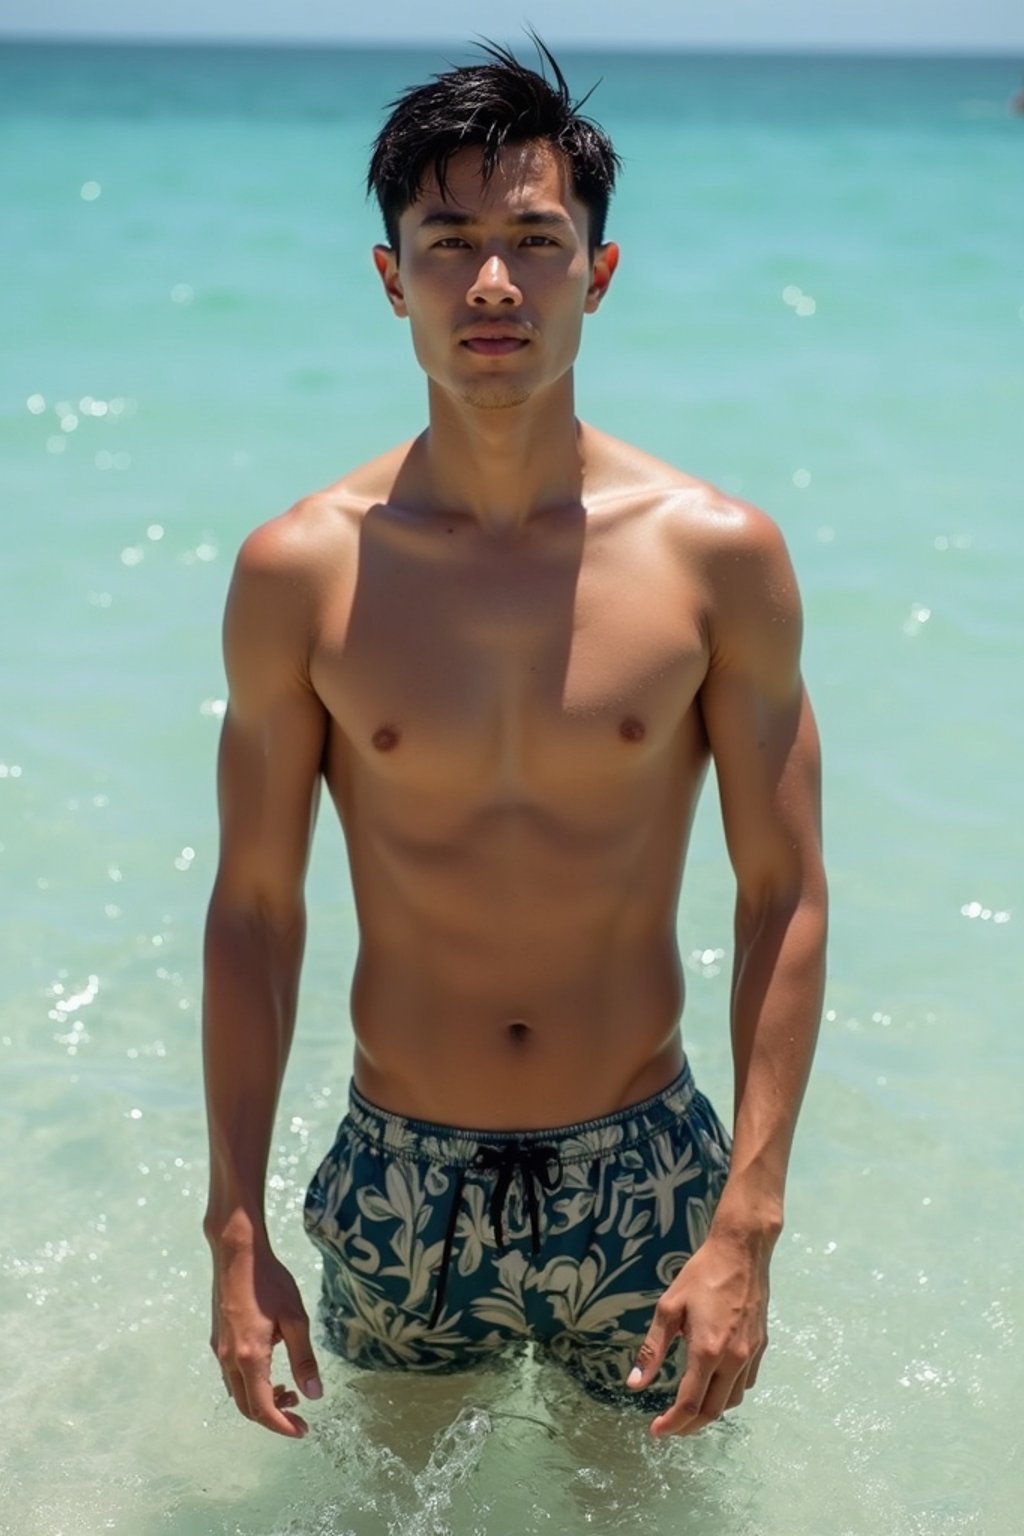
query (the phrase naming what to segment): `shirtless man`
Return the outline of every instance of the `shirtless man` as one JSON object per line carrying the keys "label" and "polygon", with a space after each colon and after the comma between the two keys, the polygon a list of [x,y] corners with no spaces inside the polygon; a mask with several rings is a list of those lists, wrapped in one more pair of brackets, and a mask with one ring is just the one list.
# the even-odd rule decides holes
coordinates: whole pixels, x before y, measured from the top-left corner
{"label": "shirtless man", "polygon": [[[305,1224],[325,1259],[321,1315],[329,1347],[364,1367],[457,1370],[528,1338],[597,1395],[654,1408],[653,1434],[692,1434],[738,1404],[755,1381],[766,1342],[769,1261],[782,1224],[784,1177],[822,1006],[826,895],[820,852],[819,746],[799,667],[801,624],[797,587],[779,531],[764,514],[575,419],[572,376],[583,320],[603,303],[619,257],[603,230],[617,159],[602,131],[576,114],[553,59],[554,85],[495,49],[484,64],[451,71],[399,100],[376,145],[370,173],[389,239],[373,253],[390,308],[408,323],[429,391],[428,429],[250,534],[238,557],[224,620],[229,697],[219,756],[221,855],[207,921],[204,1035],[212,1179],[205,1228],[214,1263],[212,1347],[240,1412],[282,1436],[305,1434],[295,1389],[271,1381],[272,1348],[283,1341],[297,1388],[311,1399],[322,1392],[299,1288],[269,1247],[262,1203],[273,1121],[293,1029],[304,934],[303,881],[322,777],[347,839],[361,942],[350,997],[356,1045],[349,1112],[308,1191]],[[689,1074],[679,1031],[684,989],[676,937],[677,900],[689,828],[711,758],[737,887],[731,1030],[735,1070],[732,1142]]]}

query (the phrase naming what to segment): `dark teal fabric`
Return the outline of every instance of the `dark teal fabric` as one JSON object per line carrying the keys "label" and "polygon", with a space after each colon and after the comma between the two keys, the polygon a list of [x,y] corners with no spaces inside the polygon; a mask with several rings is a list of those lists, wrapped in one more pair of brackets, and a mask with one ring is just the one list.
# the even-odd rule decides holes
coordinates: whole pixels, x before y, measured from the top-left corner
{"label": "dark teal fabric", "polygon": [[[623,1385],[651,1321],[655,1303],[705,1236],[728,1172],[730,1139],[707,1099],[696,1090],[688,1066],[664,1092],[609,1117],[550,1130],[517,1133],[465,1130],[404,1119],[375,1108],[352,1087],[348,1112],[307,1193],[304,1223],[324,1262],[320,1316],[329,1347],[360,1367],[458,1371],[530,1338],[598,1395],[638,1401]],[[668,1405],[683,1371],[685,1348],[680,1338],[642,1403]]]}

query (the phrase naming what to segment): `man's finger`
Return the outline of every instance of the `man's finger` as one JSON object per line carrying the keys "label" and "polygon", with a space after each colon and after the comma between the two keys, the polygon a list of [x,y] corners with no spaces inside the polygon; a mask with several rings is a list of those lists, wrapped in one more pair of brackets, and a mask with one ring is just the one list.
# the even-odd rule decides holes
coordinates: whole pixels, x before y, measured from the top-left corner
{"label": "man's finger", "polygon": [[656,1436],[682,1432],[689,1428],[703,1428],[703,1405],[712,1379],[714,1362],[691,1353],[688,1367],[679,1387],[675,1404],[668,1411],[652,1420],[651,1432]]}
{"label": "man's finger", "polygon": [[248,1406],[248,1416],[263,1427],[288,1438],[302,1438],[308,1431],[308,1425],[295,1414],[281,1410],[276,1403],[273,1389],[268,1379],[262,1377],[257,1381],[247,1382]]}
{"label": "man's finger", "polygon": [[[719,1369],[712,1378],[701,1408],[701,1418],[709,1422],[719,1419],[729,1406],[735,1406],[742,1399],[746,1368],[745,1364],[737,1373],[737,1366],[733,1365],[725,1369]],[[740,1394],[733,1401],[738,1385]]]}
{"label": "man's finger", "polygon": [[[275,1393],[270,1382],[270,1350],[256,1349],[252,1353],[236,1354],[232,1372],[232,1382],[240,1379],[244,1402],[239,1402],[239,1408],[247,1418],[278,1435],[283,1435],[290,1439],[300,1439],[310,1427],[292,1413],[282,1413],[275,1401]],[[238,1402],[238,1391],[234,1396]]]}
{"label": "man's finger", "polygon": [[766,1338],[755,1354],[752,1363],[748,1372],[746,1385],[748,1389],[755,1385],[763,1358],[767,1348],[767,1340]]}
{"label": "man's finger", "polygon": [[653,1319],[646,1336],[636,1354],[634,1366],[627,1377],[626,1386],[636,1391],[648,1386],[657,1374],[671,1345],[680,1332],[681,1318],[677,1312],[665,1305],[663,1298],[656,1306]]}
{"label": "man's finger", "polygon": [[228,1393],[233,1399],[240,1413],[246,1418],[250,1417],[248,1397],[244,1383],[240,1374],[236,1372],[225,1374],[224,1378]]}
{"label": "man's finger", "polygon": [[294,1380],[304,1395],[311,1400],[319,1400],[324,1394],[316,1360],[311,1345],[308,1319],[304,1313],[295,1317],[282,1320],[279,1325],[282,1339],[286,1348]]}

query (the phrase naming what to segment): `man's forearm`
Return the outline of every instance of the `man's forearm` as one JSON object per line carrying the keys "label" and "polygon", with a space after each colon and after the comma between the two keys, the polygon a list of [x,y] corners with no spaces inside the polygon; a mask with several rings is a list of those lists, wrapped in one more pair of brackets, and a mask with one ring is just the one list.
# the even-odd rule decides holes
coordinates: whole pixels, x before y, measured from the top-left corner
{"label": "man's forearm", "polygon": [[304,913],[300,907],[286,924],[276,923],[257,913],[226,908],[213,900],[207,922],[204,961],[203,1047],[210,1154],[210,1189],[204,1229],[211,1242],[262,1230],[265,1181],[274,1118],[292,1037],[305,930]]}
{"label": "man's forearm", "polygon": [[821,891],[787,907],[766,907],[752,920],[738,922],[732,1005],[732,1038],[735,1080],[733,1147],[730,1173],[711,1231],[775,1240],[782,1223],[785,1180],[796,1122],[810,1070],[820,1021],[825,976],[826,902],[823,883]]}

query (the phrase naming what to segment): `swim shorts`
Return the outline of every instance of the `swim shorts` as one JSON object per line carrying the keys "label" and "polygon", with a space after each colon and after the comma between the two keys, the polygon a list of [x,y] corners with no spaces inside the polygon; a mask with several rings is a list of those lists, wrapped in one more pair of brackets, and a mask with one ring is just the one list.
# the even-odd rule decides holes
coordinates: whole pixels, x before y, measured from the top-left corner
{"label": "swim shorts", "polygon": [[693,1251],[702,1243],[728,1173],[730,1139],[707,1099],[695,1088],[688,1064],[666,1090],[612,1115],[555,1129],[523,1132],[474,1131],[412,1120],[382,1111],[351,1088],[348,1113],[308,1189],[304,1214],[306,1230],[324,1257],[320,1317],[329,1347],[357,1366],[443,1372],[465,1369],[530,1338],[597,1396],[667,1408],[685,1368],[684,1342],[677,1339],[653,1383],[641,1395],[626,1391],[625,1381],[652,1320],[654,1305]]}

